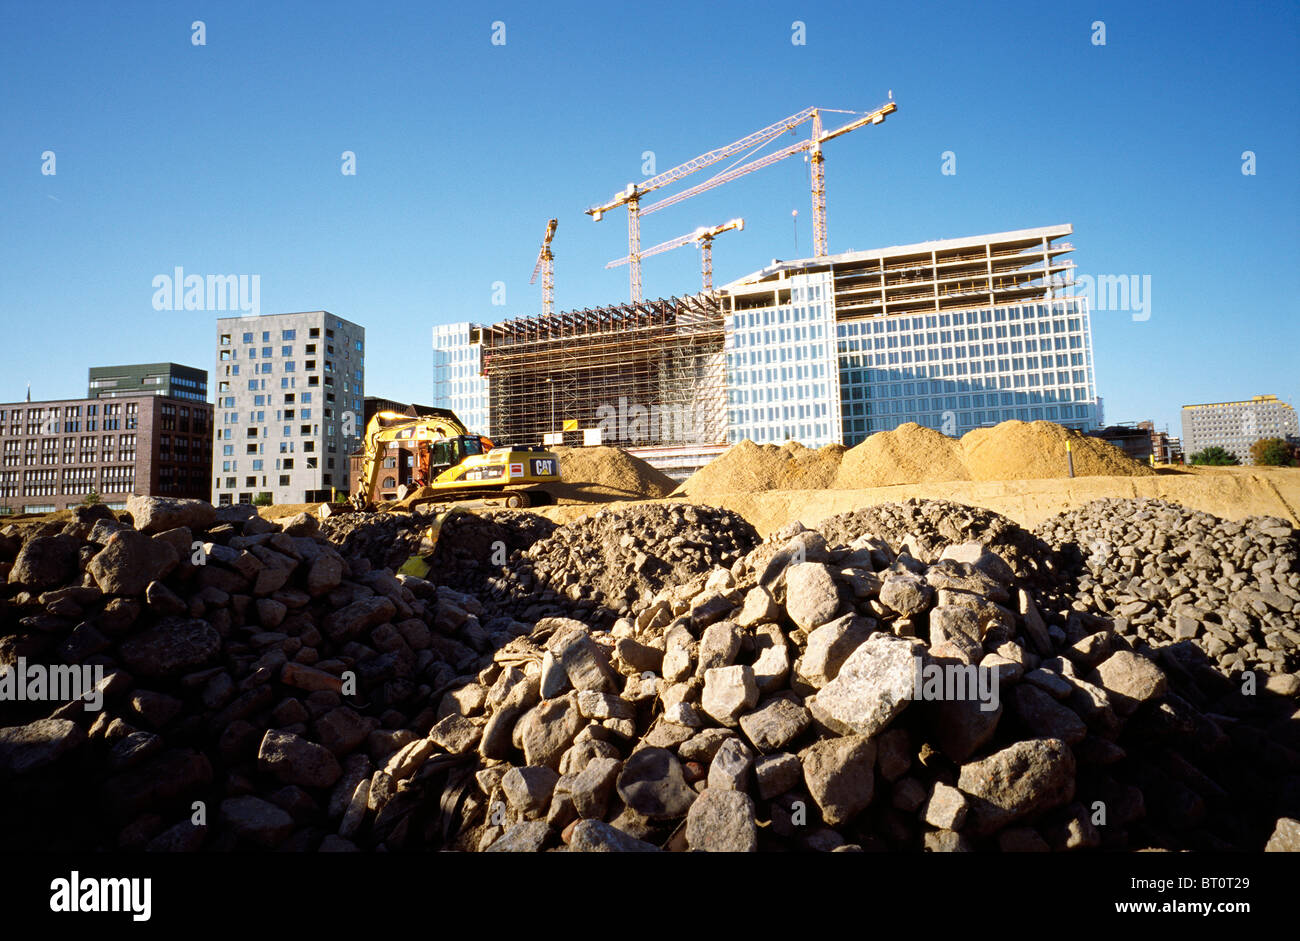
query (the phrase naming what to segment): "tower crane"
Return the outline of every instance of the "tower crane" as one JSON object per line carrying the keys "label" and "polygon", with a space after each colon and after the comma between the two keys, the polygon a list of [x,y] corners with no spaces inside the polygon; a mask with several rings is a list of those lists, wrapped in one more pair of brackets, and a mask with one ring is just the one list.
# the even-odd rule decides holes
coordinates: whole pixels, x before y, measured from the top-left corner
{"label": "tower crane", "polygon": [[823,131],[821,111],[826,109],[813,109],[813,132],[810,139],[798,142],[783,149],[724,171],[705,181],[652,204],[640,210],[641,215],[655,212],[796,154],[811,151],[811,175],[814,257],[824,257],[827,253],[827,237],[824,174],[822,146],[829,141],[869,124],[882,124],[887,115],[897,110],[896,103],[892,101],[831,131]]}
{"label": "tower crane", "polygon": [[675,182],[690,174],[734,155],[761,145],[811,119],[817,110],[813,108],[806,108],[742,139],[713,150],[639,183],[630,182],[625,190],[619,192],[607,202],[584,211],[596,221],[600,221],[605,213],[626,205],[628,213],[628,256],[630,267],[630,285],[632,302],[640,301],[642,287],[640,261],[642,254],[640,248],[639,204],[642,196]]}
{"label": "tower crane", "polygon": [[553,257],[550,246],[558,224],[557,219],[553,218],[548,222],[545,234],[529,284],[536,283],[539,272],[543,275],[543,315],[550,315],[553,311],[554,302]]}
{"label": "tower crane", "polygon": [[[743,230],[744,224],[743,218],[738,218],[713,227],[700,227],[693,232],[656,245],[641,252],[639,257],[643,259],[697,241],[701,251],[702,283],[704,292],[712,291],[712,241],[718,235],[731,230]],[[607,269],[630,263],[632,256],[628,255],[605,264]]]}

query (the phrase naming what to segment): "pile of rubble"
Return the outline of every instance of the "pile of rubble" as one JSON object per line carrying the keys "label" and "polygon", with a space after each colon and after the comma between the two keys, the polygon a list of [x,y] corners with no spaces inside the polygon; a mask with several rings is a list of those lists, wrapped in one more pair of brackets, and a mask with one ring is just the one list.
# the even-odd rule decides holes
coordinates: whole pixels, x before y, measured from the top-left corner
{"label": "pile of rubble", "polygon": [[[529,512],[508,510],[480,510],[472,512],[456,509],[446,510],[430,506],[418,508],[415,513],[347,513],[331,516],[321,521],[321,532],[346,556],[364,556],[374,568],[389,568],[396,572],[412,555],[426,555],[432,546],[431,569],[438,578],[467,585],[476,585],[487,575],[494,556],[525,550],[535,542],[550,535],[557,526],[552,521]],[[437,539],[430,540],[428,530],[437,523]]]}
{"label": "pile of rubble", "polygon": [[498,578],[487,581],[497,607],[529,621],[560,614],[584,620],[597,627],[606,627],[668,584],[680,583],[717,566],[729,566],[758,542],[758,534],[744,518],[726,509],[672,503],[634,506],[598,512],[565,525],[511,557]]}
{"label": "pile of rubble", "polygon": [[[795,523],[761,544],[739,516],[698,506],[644,506],[604,512],[559,528],[496,565],[478,557],[487,592],[470,592],[374,567],[356,530],[331,543],[308,515],[271,523],[237,509],[144,497],[131,502],[134,528],[95,512],[23,541],[0,529],[0,571],[9,581],[0,614],[0,664],[100,668],[97,711],[82,701],[0,701],[0,840],[7,849],[551,850],[876,851],[1300,848],[1300,678],[1275,659],[1256,677],[1226,677],[1190,640],[1156,649],[1138,633],[1093,598],[1068,549],[1072,521],[1039,530],[1060,553],[1006,519],[949,504],[910,502],[842,516],[813,532]],[[1280,531],[1263,556],[1233,556],[1282,594],[1297,587],[1294,566],[1277,563],[1296,543]],[[1213,532],[1255,540],[1279,527],[1255,520],[1236,533],[1215,521]],[[1142,539],[1152,524],[1140,507],[1115,539]],[[1294,631],[1294,611],[1277,620]]]}
{"label": "pile of rubble", "polygon": [[1295,529],[1282,519],[1255,516],[1233,523],[1165,501],[1104,499],[1047,520],[1035,530],[1063,558],[1062,569],[1074,576],[1064,600],[1078,611],[1105,615],[1113,630],[1156,648],[1192,641],[1227,675],[1255,669],[1270,674],[1294,673],[1300,666],[1300,543]]}

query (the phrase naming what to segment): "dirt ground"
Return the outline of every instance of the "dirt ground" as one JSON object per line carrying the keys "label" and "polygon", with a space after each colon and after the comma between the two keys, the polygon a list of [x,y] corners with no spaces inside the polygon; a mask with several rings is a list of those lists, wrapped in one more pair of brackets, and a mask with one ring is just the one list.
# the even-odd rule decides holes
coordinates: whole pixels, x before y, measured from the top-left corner
{"label": "dirt ground", "polygon": [[[717,495],[694,501],[738,511],[764,536],[797,519],[809,527],[830,516],[860,507],[916,497],[948,500],[990,509],[1030,528],[1050,516],[1104,497],[1144,497],[1168,500],[1230,520],[1253,515],[1276,516],[1300,528],[1300,468],[1184,468],[1160,467],[1156,476],[1089,477],[1042,479],[1019,481],[957,481],[910,484],[854,490],[771,491]],[[560,523],[579,518],[602,507],[559,506],[539,508],[533,511]]]}

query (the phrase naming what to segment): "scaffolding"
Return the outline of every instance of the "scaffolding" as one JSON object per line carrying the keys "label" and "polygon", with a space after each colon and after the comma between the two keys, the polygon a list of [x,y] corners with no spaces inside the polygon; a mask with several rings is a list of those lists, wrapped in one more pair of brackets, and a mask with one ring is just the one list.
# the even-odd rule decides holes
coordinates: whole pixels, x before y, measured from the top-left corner
{"label": "scaffolding", "polygon": [[[489,378],[491,437],[500,443],[537,443],[551,430],[600,428],[604,443],[622,446],[720,444],[726,441],[726,385],[723,320],[715,294],[700,294],[508,320],[482,329],[482,370]],[[564,442],[581,443],[582,436],[571,431]]]}

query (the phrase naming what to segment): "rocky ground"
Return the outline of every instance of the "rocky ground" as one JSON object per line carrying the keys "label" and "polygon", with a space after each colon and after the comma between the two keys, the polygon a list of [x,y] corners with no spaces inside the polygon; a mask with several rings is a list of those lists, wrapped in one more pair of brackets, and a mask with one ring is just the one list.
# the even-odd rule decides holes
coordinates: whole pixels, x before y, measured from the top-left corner
{"label": "rocky ground", "polygon": [[[246,508],[137,497],[124,523],[102,508],[79,509],[73,522],[0,529],[0,664],[102,667],[102,710],[80,702],[0,701],[0,845],[7,849],[367,851],[408,850],[1018,851],[1300,849],[1300,547],[1295,529],[1271,517],[1230,523],[1154,501],[1106,501],[1048,520],[1032,533],[991,512],[933,500],[881,505],[832,518],[813,531],[794,523],[763,541],[733,512],[673,503],[614,508],[559,527],[528,513],[452,514],[430,544],[430,516],[259,519]],[[410,553],[432,551],[428,579],[393,574]]]}

